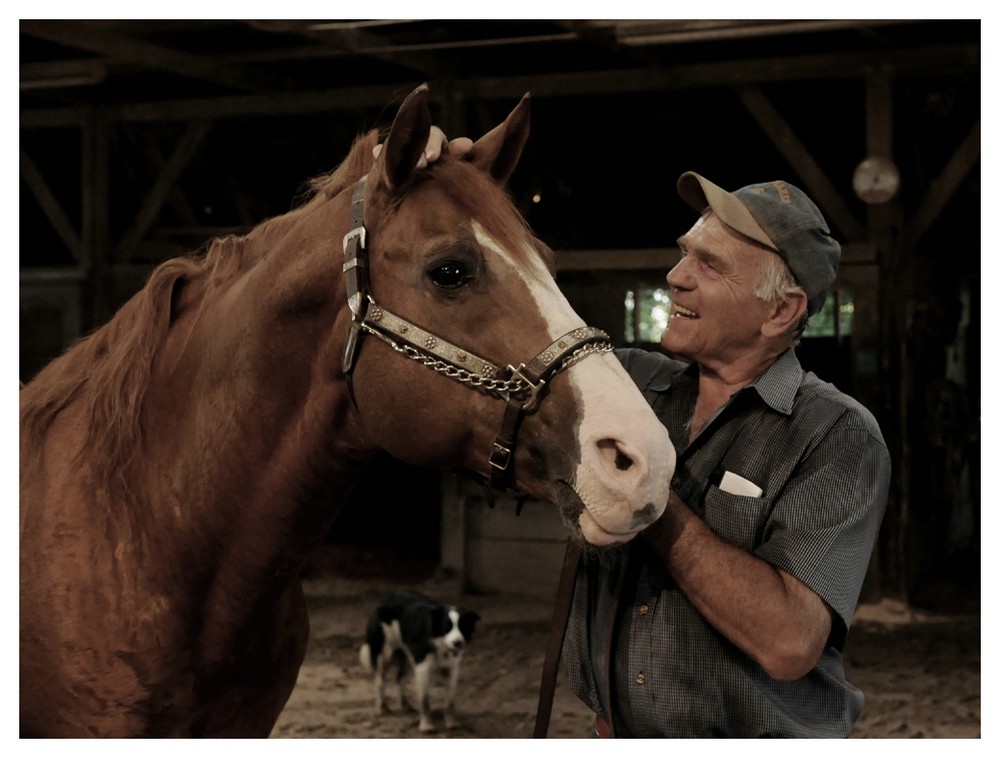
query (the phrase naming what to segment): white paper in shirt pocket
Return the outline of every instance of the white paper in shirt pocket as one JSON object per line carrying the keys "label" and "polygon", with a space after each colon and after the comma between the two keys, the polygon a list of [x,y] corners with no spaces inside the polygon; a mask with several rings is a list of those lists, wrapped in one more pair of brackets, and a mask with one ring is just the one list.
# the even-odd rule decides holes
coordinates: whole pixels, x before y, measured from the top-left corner
{"label": "white paper in shirt pocket", "polygon": [[740,476],[729,471],[725,471],[720,481],[719,488],[723,491],[736,495],[754,497],[760,497],[762,493],[762,489],[752,482]]}

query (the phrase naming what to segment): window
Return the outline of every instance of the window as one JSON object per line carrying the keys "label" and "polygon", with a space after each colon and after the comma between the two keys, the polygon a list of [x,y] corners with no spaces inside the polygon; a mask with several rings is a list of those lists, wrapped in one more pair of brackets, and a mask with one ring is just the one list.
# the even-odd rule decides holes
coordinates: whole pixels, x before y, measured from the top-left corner
{"label": "window", "polygon": [[822,309],[810,318],[808,325],[803,334],[803,338],[818,337],[846,337],[851,335],[854,307],[853,299],[849,293],[833,289],[828,295]]}
{"label": "window", "polygon": [[663,288],[641,287],[636,290],[627,290],[625,300],[625,343],[658,343],[661,335],[667,325],[670,309],[669,291]]}

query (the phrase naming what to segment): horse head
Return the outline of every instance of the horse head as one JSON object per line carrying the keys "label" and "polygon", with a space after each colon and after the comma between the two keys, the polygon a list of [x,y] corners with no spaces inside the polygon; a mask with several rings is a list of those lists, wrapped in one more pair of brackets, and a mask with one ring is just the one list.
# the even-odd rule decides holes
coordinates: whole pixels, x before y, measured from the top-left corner
{"label": "horse head", "polygon": [[[505,184],[516,166],[528,136],[530,99],[526,94],[505,121],[484,136],[461,159],[446,155],[426,169],[417,169],[431,126],[425,86],[412,91],[399,109],[378,158],[355,193],[352,226],[346,240],[347,298],[352,299],[352,336],[345,350],[344,370],[350,377],[361,422],[380,448],[405,461],[424,466],[456,466],[558,505],[571,534],[597,546],[626,541],[660,516],[666,500],[676,458],[667,433],[610,350],[606,335],[585,325],[555,285],[553,253],[535,237],[506,194]],[[367,254],[357,258],[362,233]]]}

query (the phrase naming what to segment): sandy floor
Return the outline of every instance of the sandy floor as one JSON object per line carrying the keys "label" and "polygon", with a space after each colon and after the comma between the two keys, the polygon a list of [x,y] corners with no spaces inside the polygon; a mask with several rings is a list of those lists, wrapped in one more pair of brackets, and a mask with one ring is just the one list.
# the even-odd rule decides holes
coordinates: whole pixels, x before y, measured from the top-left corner
{"label": "sandy floor", "polygon": [[[345,576],[325,571],[306,580],[312,624],[311,644],[295,689],[271,736],[279,738],[419,738],[530,738],[534,722],[540,676],[551,612],[549,604],[532,598],[461,596],[454,582],[429,580],[414,582],[397,578]],[[975,608],[940,615],[912,610],[889,601],[860,607],[846,654],[850,680],[866,692],[866,704],[852,738],[980,738],[980,616]],[[394,707],[392,714],[374,717],[372,684],[357,659],[366,619],[374,600],[385,589],[408,585],[442,601],[455,602],[475,610],[483,617],[463,660],[457,708],[463,727],[426,736],[418,732],[416,714]],[[593,716],[561,684],[557,690],[549,733],[554,738],[584,737]],[[439,681],[430,699],[439,716],[445,686]]]}

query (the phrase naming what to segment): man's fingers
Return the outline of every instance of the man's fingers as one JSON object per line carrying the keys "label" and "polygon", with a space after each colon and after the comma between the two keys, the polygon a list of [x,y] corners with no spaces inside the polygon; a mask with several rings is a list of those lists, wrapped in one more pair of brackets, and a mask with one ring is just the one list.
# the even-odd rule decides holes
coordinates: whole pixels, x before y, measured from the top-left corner
{"label": "man's fingers", "polygon": [[448,142],[447,138],[443,131],[438,126],[431,126],[429,135],[422,158],[417,165],[418,168],[425,168],[428,164],[436,161],[446,149]]}
{"label": "man's fingers", "polygon": [[[473,146],[473,140],[466,137],[460,137],[449,141],[443,131],[438,126],[432,126],[425,149],[417,164],[417,169],[422,169],[438,160],[442,154],[446,152],[456,157],[460,157],[468,152]],[[378,158],[382,149],[382,144],[377,144],[371,149],[374,160]]]}
{"label": "man's fingers", "polygon": [[460,157],[470,151],[473,145],[473,140],[467,137],[458,137],[447,142],[447,152],[454,157]]}

